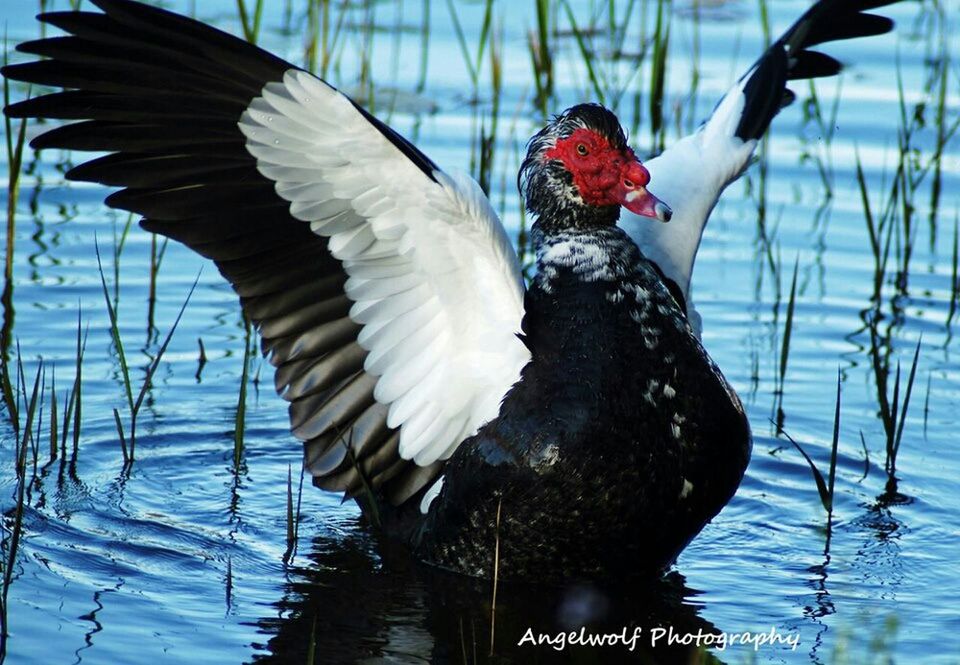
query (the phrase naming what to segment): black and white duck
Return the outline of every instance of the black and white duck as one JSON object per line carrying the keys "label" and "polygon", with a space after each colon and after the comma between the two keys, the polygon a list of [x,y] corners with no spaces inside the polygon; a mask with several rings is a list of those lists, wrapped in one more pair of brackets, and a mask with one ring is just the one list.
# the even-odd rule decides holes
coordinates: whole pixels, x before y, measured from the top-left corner
{"label": "black and white duck", "polygon": [[248,43],[191,19],[130,0],[90,0],[101,12],[53,12],[39,17],[65,34],[22,44],[17,49],[45,59],[3,68],[7,78],[68,89],[7,106],[8,116],[77,120],[34,138],[33,147],[108,152],[71,170],[67,177],[121,188],[106,203],[141,215],[144,229],[178,240],[215,262],[261,334],[263,350],[276,369],[276,389],[289,405],[292,432],[304,443],[305,466],[318,486],[354,497],[371,520],[431,564],[476,576],[491,576],[497,551],[499,577],[537,580],[655,575],[664,569],[735,493],[749,459],[752,439],[741,402],[699,341],[699,320],[689,300],[690,279],[703,228],[723,189],[743,172],[774,115],[792,99],[787,81],[836,74],[841,64],[808,48],[821,42],[885,33],[893,23],[865,12],[894,0],[820,0],[771,46],[724,97],[701,128],[642,165],[612,112],[595,104],[580,104],[561,113],[531,139],[518,182],[533,224],[537,274],[526,288],[512,244],[479,186],[466,175],[442,170],[405,139],[323,80]]}

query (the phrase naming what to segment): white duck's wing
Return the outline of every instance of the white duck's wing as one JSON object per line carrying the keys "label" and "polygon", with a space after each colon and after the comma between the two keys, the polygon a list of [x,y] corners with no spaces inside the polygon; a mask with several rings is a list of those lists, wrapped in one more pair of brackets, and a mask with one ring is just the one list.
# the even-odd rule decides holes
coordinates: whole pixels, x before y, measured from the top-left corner
{"label": "white duck's wing", "polygon": [[794,95],[786,87],[789,80],[829,76],[840,72],[841,64],[831,57],[808,49],[823,42],[882,34],[892,29],[893,23],[889,18],[863,13],[868,10],[895,3],[899,0],[821,0],[814,5],[766,51],[721,100],[708,120],[693,134],[682,139],[645,164],[651,175],[650,190],[673,209],[673,216],[669,224],[654,224],[625,210],[620,223],[648,257],[658,264],[666,277],[676,285],[675,291],[685,299],[695,327],[700,324],[689,300],[691,275],[704,227],[724,188],[739,177],[748,164],[757,144],[779,110],[793,101]]}
{"label": "white duck's wing", "polygon": [[127,0],[92,0],[105,13],[61,12],[40,17],[70,35],[23,44],[21,49],[50,59],[7,67],[3,74],[13,79],[75,89],[10,106],[8,115],[87,120],[50,131],[34,140],[34,146],[111,152],[74,169],[67,177],[125,188],[109,197],[108,204],[144,215],[143,227],[174,238],[212,259],[240,296],[244,311],[261,332],[263,349],[276,369],[276,389],[290,403],[291,430],[304,442],[306,465],[320,487],[356,493],[367,486],[398,505],[425,488],[458,444],[498,413],[500,403],[530,355],[517,336],[523,312],[523,285],[516,254],[480,188],[469,177],[444,173],[416,148],[323,81],[247,43],[189,19]]}

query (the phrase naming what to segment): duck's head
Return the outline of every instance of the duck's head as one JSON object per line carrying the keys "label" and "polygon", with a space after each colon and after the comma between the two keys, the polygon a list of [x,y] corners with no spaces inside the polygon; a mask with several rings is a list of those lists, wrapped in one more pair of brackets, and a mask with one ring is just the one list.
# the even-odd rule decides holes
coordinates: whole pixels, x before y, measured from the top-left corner
{"label": "duck's head", "polygon": [[518,184],[528,211],[537,218],[541,227],[589,229],[614,225],[619,217],[621,206],[637,214],[666,222],[673,216],[670,208],[646,189],[651,176],[627,144],[625,133],[615,115],[603,106],[596,104],[581,104],[566,110],[530,139],[525,159],[519,171]]}

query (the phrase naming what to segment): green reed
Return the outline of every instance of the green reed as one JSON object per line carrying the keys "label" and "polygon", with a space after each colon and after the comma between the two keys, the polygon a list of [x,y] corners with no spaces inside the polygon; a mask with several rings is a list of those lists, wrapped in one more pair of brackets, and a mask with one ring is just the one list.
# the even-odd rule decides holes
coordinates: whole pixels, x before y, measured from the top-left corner
{"label": "green reed", "polygon": [[291,466],[288,464],[286,515],[286,522],[287,548],[283,558],[284,562],[289,565],[296,553],[299,533],[304,472],[303,464],[301,463],[295,501],[294,497]]}
{"label": "green reed", "polygon": [[83,362],[89,330],[89,323],[83,331],[82,320],[82,310],[78,304],[78,311],[75,356],[75,371],[73,384],[65,395],[65,407],[63,413],[62,426],[60,432],[61,438],[60,445],[62,458],[66,458],[66,449],[67,439],[71,432],[71,418],[72,420],[72,458],[76,459],[79,449],[79,442],[81,430],[82,404],[82,370]]}
{"label": "green reed", "polygon": [[[27,393],[21,355],[18,350],[19,385],[26,400],[24,405],[26,419],[22,426],[20,422],[21,414],[19,410],[10,414],[12,420],[16,420],[15,459],[16,484],[14,492],[15,496],[15,505],[12,512],[12,519],[5,526],[3,539],[0,543],[2,574],[0,581],[0,663],[5,659],[9,629],[8,602],[9,591],[14,579],[14,574],[20,542],[22,537],[24,508],[26,504],[26,488],[29,483],[27,476],[27,455],[32,443],[36,445],[33,430],[33,422],[41,408],[43,387],[44,365],[42,359],[38,365],[30,398],[26,398]],[[34,468],[36,463],[34,454]]]}
{"label": "green reed", "polygon": [[[890,217],[885,213],[880,218],[875,217],[871,203],[867,184],[858,150],[855,147],[855,172],[872,254],[874,261],[872,302],[879,303],[886,273],[893,227],[888,224]],[[887,229],[886,238],[883,238],[885,228]],[[889,206],[886,210],[893,210]]]}
{"label": "green reed", "polygon": [[832,531],[832,520],[834,509],[836,470],[838,457],[841,404],[841,374],[838,368],[837,378],[836,397],[831,444],[831,450],[827,475],[826,479],[815,462],[799,443],[790,436],[780,425],[776,424],[778,434],[784,435],[788,440],[801,454],[811,471],[821,503],[827,514],[825,553],[829,551]]}
{"label": "green reed", "polygon": [[823,190],[823,203],[818,211],[817,222],[821,220],[823,214],[834,195],[834,170],[832,156],[832,147],[838,124],[837,120],[842,97],[843,79],[842,74],[837,77],[836,88],[830,108],[825,111],[820,99],[814,79],[808,81],[809,96],[802,106],[803,120],[805,124],[813,124],[817,135],[812,147],[807,141],[801,156],[801,161],[812,161],[817,169]]}
{"label": "green reed", "polygon": [[257,0],[251,15],[247,8],[245,0],[237,0],[237,7],[241,25],[245,39],[252,44],[256,44],[258,40],[260,31],[264,4],[263,0]]}
{"label": "green reed", "polygon": [[649,103],[649,119],[651,138],[651,147],[656,153],[661,151],[665,148],[666,140],[666,124],[664,120],[663,109],[665,93],[667,58],[669,51],[671,16],[671,7],[670,0],[658,0],[655,27],[653,35],[653,45]]}
{"label": "green reed", "polygon": [[500,104],[502,89],[503,52],[502,47],[501,29],[492,31],[490,38],[489,59],[490,101],[489,112],[478,104],[474,106],[473,121],[475,128],[479,114],[479,130],[474,132],[476,139],[471,144],[471,171],[484,192],[490,197],[496,150],[500,116]]}
{"label": "green reed", "polygon": [[249,369],[251,361],[255,354],[256,341],[253,335],[252,325],[247,317],[243,314],[244,338],[244,345],[243,362],[238,393],[238,399],[234,423],[234,440],[233,463],[235,472],[239,470],[243,459],[246,415],[247,387],[249,376]]}
{"label": "green reed", "polygon": [[960,215],[955,214],[951,263],[950,298],[950,302],[946,326],[949,329],[957,310],[958,302],[960,299],[960,271],[957,270],[960,266],[960,252],[958,252],[958,232],[960,232],[960,228],[958,228],[958,219]]}
{"label": "green reed", "polygon": [[310,71],[325,79],[329,76],[335,54],[341,43],[340,41],[350,5],[350,0],[342,0],[338,7],[335,25],[331,26],[331,14],[330,10],[331,0],[308,0],[307,9],[307,37],[304,52],[304,66]]}
{"label": "green reed", "polygon": [[[121,376],[130,417],[129,432],[125,432],[118,408],[113,408],[113,414],[116,428],[119,438],[125,467],[129,467],[135,458],[137,418],[144,399],[152,384],[153,377],[199,281],[198,275],[185,299],[175,320],[153,359],[145,369],[145,377],[134,399],[132,381],[119,327],[117,301],[111,302],[109,292],[102,265],[98,243],[95,242],[95,249],[103,293],[109,320],[111,337],[116,350],[121,371]],[[117,295],[119,286],[115,284]],[[119,254],[115,251],[115,256],[119,258]]]}
{"label": "green reed", "polygon": [[775,394],[777,395],[777,422],[778,426],[783,424],[784,415],[782,407],[785,389],[785,379],[787,371],[791,340],[793,330],[799,257],[796,257],[787,307],[776,380]]}
{"label": "green reed", "polygon": [[479,37],[477,42],[475,53],[471,53],[464,31],[458,16],[458,11],[452,0],[447,0],[447,5],[455,35],[472,85],[473,99],[476,100],[479,90],[479,84],[480,72],[484,54],[489,42],[491,33],[493,0],[485,0],[483,18],[481,22]]}
{"label": "green reed", "polygon": [[148,301],[148,326],[150,330],[154,330],[155,326],[155,314],[157,298],[157,288],[159,271],[169,243],[169,238],[164,238],[159,243],[157,234],[151,234],[151,244],[149,274]]}
{"label": "green reed", "polygon": [[[16,218],[24,149],[26,138],[27,118],[22,119],[16,131],[13,126],[12,119],[5,114],[4,123],[8,172],[7,197],[6,234],[4,269],[4,285],[1,300],[4,311],[2,330],[0,334],[0,357],[6,374],[14,315],[13,300],[13,272],[16,231]],[[5,106],[10,105],[10,81],[4,77],[3,82],[3,101]],[[9,401],[10,395],[7,390],[10,384],[8,375],[2,382],[5,401]],[[9,54],[5,38],[4,65],[8,64]],[[31,95],[28,89],[27,98]]]}
{"label": "green reed", "polygon": [[[693,24],[690,54],[691,63],[690,86],[687,96],[687,122],[685,128],[686,133],[693,133],[699,121],[697,117],[697,104],[701,73],[700,67],[701,59],[701,9],[702,0],[693,0],[691,6]],[[680,114],[678,113],[677,121],[678,125],[678,135],[682,135]]]}
{"label": "green reed", "polygon": [[586,31],[579,26],[568,0],[561,0],[561,4],[564,9],[589,79],[592,87],[593,94],[601,104],[606,104],[606,86],[600,83],[595,65],[595,52],[587,43]]}
{"label": "green reed", "polygon": [[527,43],[532,65],[533,79],[536,90],[535,105],[543,119],[548,116],[550,105],[553,98],[554,78],[553,53],[550,40],[550,34],[555,31],[551,29],[550,0],[535,0],[536,16],[537,23],[535,31],[528,31]]}
{"label": "green reed", "polygon": [[892,403],[888,411],[884,415],[884,424],[886,435],[886,451],[885,468],[889,481],[896,483],[896,462],[900,447],[918,364],[922,340],[922,335],[917,343],[907,382],[902,405],[899,405],[899,399],[901,379],[901,366],[898,360],[895,378]]}

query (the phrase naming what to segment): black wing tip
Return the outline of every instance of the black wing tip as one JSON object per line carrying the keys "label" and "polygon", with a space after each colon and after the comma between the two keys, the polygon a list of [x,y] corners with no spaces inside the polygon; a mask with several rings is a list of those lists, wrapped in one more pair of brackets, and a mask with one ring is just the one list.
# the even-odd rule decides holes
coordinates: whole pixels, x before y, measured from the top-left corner
{"label": "black wing tip", "polygon": [[746,98],[743,113],[735,135],[742,140],[757,140],[763,136],[776,114],[796,98],[786,87],[787,81],[834,76],[843,70],[843,64],[834,57],[808,48],[823,43],[885,34],[893,30],[895,23],[891,18],[864,12],[900,2],[902,0],[855,0],[851,2],[841,2],[837,0],[819,0],[798,19],[760,58],[748,74],[742,91]]}

